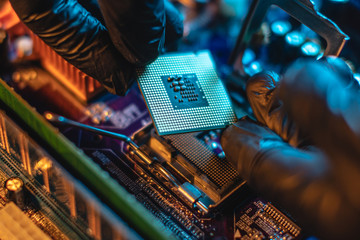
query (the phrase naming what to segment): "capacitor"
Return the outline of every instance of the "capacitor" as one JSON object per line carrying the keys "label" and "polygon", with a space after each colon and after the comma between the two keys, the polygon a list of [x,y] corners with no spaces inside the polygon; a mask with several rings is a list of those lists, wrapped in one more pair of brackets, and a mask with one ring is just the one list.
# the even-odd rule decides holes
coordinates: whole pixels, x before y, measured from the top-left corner
{"label": "capacitor", "polygon": [[5,187],[4,185],[6,192],[6,196],[8,200],[14,202],[19,208],[23,209],[25,206],[25,200],[24,187],[24,183],[22,179],[18,177],[11,177],[5,181]]}
{"label": "capacitor", "polygon": [[301,47],[301,53],[303,57],[317,58],[319,56],[321,49],[321,48],[320,44],[312,41],[307,41],[309,42],[305,42]]}
{"label": "capacitor", "polygon": [[290,31],[292,27],[290,23],[290,22],[283,20],[278,20],[280,21],[276,21],[271,24],[271,29],[273,37],[274,36],[284,36]]}

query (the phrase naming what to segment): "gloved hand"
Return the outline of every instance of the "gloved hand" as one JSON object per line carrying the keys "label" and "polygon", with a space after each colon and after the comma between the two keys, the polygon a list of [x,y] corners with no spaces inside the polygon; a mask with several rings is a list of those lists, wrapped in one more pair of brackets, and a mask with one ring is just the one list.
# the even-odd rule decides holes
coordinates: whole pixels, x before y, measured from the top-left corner
{"label": "gloved hand", "polygon": [[99,0],[99,7],[96,0],[9,0],[21,20],[37,35],[67,61],[93,78],[98,80],[112,93],[123,95],[134,80],[135,67],[147,64],[156,59],[164,43],[169,43],[181,37],[183,28],[179,12],[166,0],[120,0],[116,1],[108,0]]}
{"label": "gloved hand", "polygon": [[233,163],[235,167],[252,188],[262,196],[286,209],[299,223],[307,231],[324,239],[358,239],[358,226],[360,222],[360,101],[358,87],[345,63],[338,59],[329,58],[322,61],[312,62],[306,61],[298,62],[291,66],[280,81],[276,75],[272,73],[261,74],[252,78],[247,85],[247,92],[248,98],[258,122],[247,120],[241,120],[224,131],[222,138],[222,146],[229,161]]}

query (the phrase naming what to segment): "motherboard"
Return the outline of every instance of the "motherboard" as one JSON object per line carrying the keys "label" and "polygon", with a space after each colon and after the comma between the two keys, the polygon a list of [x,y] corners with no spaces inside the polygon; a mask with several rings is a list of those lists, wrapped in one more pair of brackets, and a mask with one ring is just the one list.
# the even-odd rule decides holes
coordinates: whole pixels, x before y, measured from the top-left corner
{"label": "motherboard", "polygon": [[[247,187],[245,183],[226,159],[220,144],[220,131],[207,131],[176,135],[159,136],[154,129],[141,94],[135,87],[126,97],[111,99],[100,104],[94,103],[89,106],[85,122],[90,124],[97,119],[95,109],[106,109],[110,114],[108,120],[101,123],[101,129],[131,136],[138,145],[142,152],[155,159],[174,176],[179,185],[176,187],[154,167],[141,164],[122,141],[70,127],[61,128],[62,133],[69,139],[114,180],[139,202],[174,237],[181,239],[207,239],[211,238],[246,239],[264,239],[280,237],[284,239],[297,239],[301,236],[299,227],[270,203],[257,198]],[[2,176],[2,203],[5,208],[9,202],[14,202],[14,212],[21,212],[24,218],[29,217],[33,221],[34,229],[40,230],[53,239],[112,239],[117,235],[122,236],[128,226],[119,219],[119,225],[124,223],[119,234],[114,227],[114,220],[107,226],[109,215],[102,203],[64,169],[44,150],[31,139],[3,112],[1,116],[5,127],[1,128],[2,139],[8,139],[1,142],[2,160],[1,170]],[[128,229],[124,237],[131,240],[134,233]],[[128,98],[133,100],[131,105],[123,104]],[[111,234],[105,229],[111,229]],[[20,236],[13,233],[15,237]]]}

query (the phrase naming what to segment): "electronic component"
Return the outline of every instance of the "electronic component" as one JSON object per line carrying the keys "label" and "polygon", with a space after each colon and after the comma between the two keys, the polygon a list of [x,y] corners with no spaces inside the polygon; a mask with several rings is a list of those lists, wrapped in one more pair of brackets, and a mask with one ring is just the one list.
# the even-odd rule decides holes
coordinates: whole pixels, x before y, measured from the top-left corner
{"label": "electronic component", "polygon": [[312,41],[307,41],[301,46],[301,50],[302,56],[307,57],[318,57],[320,55],[321,47],[319,43]]}
{"label": "electronic component", "polygon": [[24,184],[20,177],[13,177],[11,178],[10,178],[5,181],[5,185],[6,195],[8,199],[9,200],[15,203],[18,207],[22,209],[25,207],[25,203]]}
{"label": "electronic component", "polygon": [[95,96],[104,91],[104,89],[100,82],[89,76],[84,73],[67,62],[59,55],[47,45],[37,36],[29,30],[29,33],[33,41],[33,51],[40,56],[43,66],[52,74],[56,77],[56,79],[66,86],[66,88],[82,102],[86,102],[90,100]]}
{"label": "electronic component", "polygon": [[[29,218],[45,233],[54,239],[86,239],[90,238],[103,239],[123,238],[134,239],[139,239],[138,234],[107,206],[103,203],[84,185],[72,176],[52,157],[19,128],[4,112],[0,111],[0,199],[4,200],[3,205],[14,199],[19,206]],[[101,183],[101,188],[106,188],[108,193],[112,189],[122,191],[120,186],[111,186],[114,182],[106,177],[102,171],[90,161],[86,163],[86,156],[79,157],[79,153],[71,153],[73,148],[71,144],[63,142],[63,151],[73,161],[78,158],[77,164],[83,164],[82,173],[88,169],[94,173],[87,175],[91,178],[101,177],[96,182]],[[34,112],[19,98],[9,93],[12,91],[0,81],[1,103],[7,107],[8,101],[17,106],[16,110],[22,109],[22,116],[27,115],[32,123],[37,122],[38,132],[47,129],[47,136],[51,135],[52,129],[42,120],[34,116]],[[124,204],[134,204],[125,191],[119,195],[128,197],[120,201],[121,197],[116,199]],[[61,145],[62,138],[59,138],[58,133],[53,133],[55,138],[47,142],[58,141],[57,146]],[[22,202],[21,192],[25,187],[29,200]],[[142,219],[146,219],[146,212],[141,211]],[[166,239],[162,230],[159,239]],[[144,220],[145,224],[153,224],[148,220]]]}
{"label": "electronic component", "polygon": [[162,79],[174,109],[186,109],[200,107],[205,107],[210,106],[206,98],[198,80],[196,74],[182,74],[184,75],[166,76],[161,76]]}
{"label": "electronic component", "polygon": [[[162,159],[169,165],[189,183],[199,191],[198,195],[205,196],[204,200],[205,205],[208,210],[204,213],[210,212],[226,200],[230,195],[243,186],[244,182],[233,167],[226,159],[219,142],[219,135],[212,131],[208,132],[200,132],[181,134],[177,134],[165,136],[159,136],[150,125],[134,135],[134,140],[138,142],[149,155],[155,155]],[[207,198],[210,200],[205,200]]]}
{"label": "electronic component", "polygon": [[286,62],[291,62],[295,60],[300,55],[302,43],[303,45],[306,39],[306,38],[302,32],[296,31],[292,31],[288,33],[287,33],[285,37],[285,48],[287,53],[286,58]]}
{"label": "electronic component", "polygon": [[50,240],[51,238],[46,235],[13,203],[9,202],[4,208],[0,209],[0,239],[5,240],[16,240],[20,239],[39,240]]}
{"label": "electronic component", "polygon": [[206,131],[197,135],[197,138],[201,140],[215,155],[221,159],[225,158],[225,154],[220,143],[221,132],[223,131],[219,130],[213,131]]}
{"label": "electronic component", "polygon": [[195,53],[186,53],[174,55],[164,55],[160,57],[153,63],[142,69],[137,70],[139,85],[159,135],[173,134],[211,129],[222,128],[235,122],[236,118],[226,91],[221,81],[216,74],[209,52],[205,51]]}
{"label": "electronic component", "polygon": [[296,239],[300,234],[300,228],[296,224],[277,209],[271,204],[258,199],[252,202],[241,211],[235,215],[235,230],[234,239],[280,239],[289,240]]}
{"label": "electronic component", "polygon": [[271,24],[271,28],[272,34],[276,36],[277,37],[285,36],[291,29],[292,27],[290,22],[288,21],[283,20],[279,20],[277,21],[276,21]]}
{"label": "electronic component", "polygon": [[[107,136],[124,142],[129,145],[130,153],[135,160],[139,160],[138,163],[145,166],[147,168],[155,175],[162,179],[163,182],[166,182],[169,187],[179,193],[180,197],[186,201],[192,206],[196,208],[205,213],[209,213],[209,206],[214,202],[205,195],[202,194],[197,187],[188,182],[181,183],[167,168],[162,165],[160,161],[156,158],[151,157],[144,151],[133,141],[128,137],[124,135],[107,131],[74,121],[61,116],[56,115],[52,113],[46,113],[45,116],[48,120],[54,123],[71,126],[82,129],[87,131],[96,133],[103,136]],[[215,139],[212,133],[212,138]]]}

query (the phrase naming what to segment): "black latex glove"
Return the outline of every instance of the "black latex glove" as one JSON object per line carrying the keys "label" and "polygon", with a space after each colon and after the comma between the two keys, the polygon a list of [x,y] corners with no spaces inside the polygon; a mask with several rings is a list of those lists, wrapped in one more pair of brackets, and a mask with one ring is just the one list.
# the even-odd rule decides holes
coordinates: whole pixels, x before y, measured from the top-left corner
{"label": "black latex glove", "polygon": [[[222,137],[222,143],[227,159],[231,161],[239,172],[259,194],[283,207],[308,231],[324,239],[356,239],[358,235],[358,227],[360,223],[360,102],[358,88],[346,64],[338,59],[329,58],[325,60],[316,62],[298,62],[289,68],[280,83],[274,74],[260,74],[251,79],[247,87],[247,94],[255,115],[258,119],[258,123],[248,120],[241,120],[226,130]],[[315,146],[310,146],[311,141]]]}
{"label": "black latex glove", "polygon": [[182,23],[180,15],[169,2],[162,0],[99,0],[99,7],[95,0],[88,1],[66,0],[9,0],[21,20],[37,35],[67,61],[82,71],[101,82],[109,92],[123,95],[134,80],[135,67],[147,64],[156,59],[165,42],[169,43],[182,36]]}

